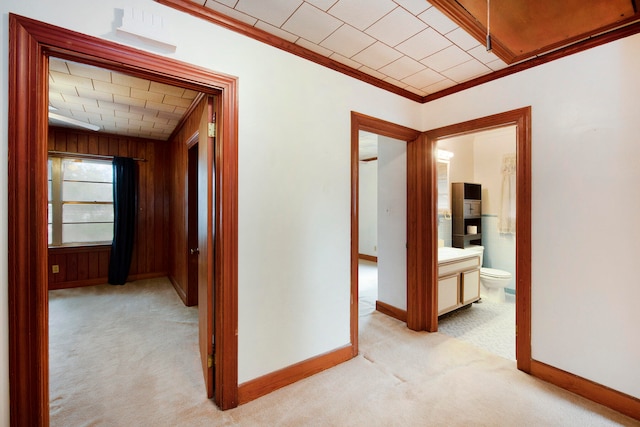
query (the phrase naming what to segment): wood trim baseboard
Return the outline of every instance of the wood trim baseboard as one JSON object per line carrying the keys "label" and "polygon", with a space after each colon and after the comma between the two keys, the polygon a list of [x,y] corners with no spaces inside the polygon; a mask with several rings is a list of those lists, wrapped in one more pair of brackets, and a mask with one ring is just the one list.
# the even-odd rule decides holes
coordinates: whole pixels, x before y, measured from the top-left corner
{"label": "wood trim baseboard", "polygon": [[183,304],[187,305],[187,295],[186,293],[179,284],[175,277],[171,275],[167,275],[174,289],[181,299],[183,303]]}
{"label": "wood trim baseboard", "polygon": [[325,370],[333,367],[354,357],[353,352],[352,345],[348,345],[327,353],[314,357],[252,380],[243,383],[238,386],[238,403],[243,404],[249,402],[274,391]]}
{"label": "wood trim baseboard", "polygon": [[531,360],[530,366],[532,375],[540,379],[588,399],[612,409],[640,421],[640,399],[634,397],[562,370],[535,360]]}
{"label": "wood trim baseboard", "polygon": [[406,323],[407,321],[407,311],[396,307],[386,303],[380,301],[376,301],[376,311]]}
{"label": "wood trim baseboard", "polygon": [[[91,286],[104,284],[108,283],[108,277],[102,277],[98,278],[61,282],[48,285],[48,290],[56,290],[74,288]],[[135,281],[167,276],[167,272],[157,272],[138,274],[128,276],[127,282]]]}
{"label": "wood trim baseboard", "polygon": [[378,260],[377,256],[375,256],[364,254],[359,254],[358,257],[360,259],[369,261],[378,263],[377,262]]}

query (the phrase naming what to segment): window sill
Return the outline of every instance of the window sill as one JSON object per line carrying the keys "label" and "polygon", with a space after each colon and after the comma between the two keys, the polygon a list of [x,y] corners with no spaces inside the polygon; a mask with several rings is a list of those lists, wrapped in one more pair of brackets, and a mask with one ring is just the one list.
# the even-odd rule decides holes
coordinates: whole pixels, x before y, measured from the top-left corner
{"label": "window sill", "polygon": [[88,243],[68,244],[57,246],[52,245],[48,246],[48,250],[52,252],[76,252],[81,251],[85,252],[100,251],[110,250],[111,246],[111,242],[102,242],[100,243]]}

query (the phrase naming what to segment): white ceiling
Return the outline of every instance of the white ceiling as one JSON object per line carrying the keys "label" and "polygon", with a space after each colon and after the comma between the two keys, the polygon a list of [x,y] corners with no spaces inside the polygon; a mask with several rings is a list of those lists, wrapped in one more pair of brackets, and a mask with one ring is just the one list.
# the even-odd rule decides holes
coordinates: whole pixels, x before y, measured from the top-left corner
{"label": "white ceiling", "polygon": [[[54,58],[50,58],[49,69],[49,99],[50,113],[97,126],[101,132],[147,138],[157,140],[167,140],[177,125],[199,94],[194,91],[151,81],[84,64]],[[61,126],[79,127],[50,117],[49,123]]]}
{"label": "white ceiling", "polygon": [[506,67],[505,63],[492,53],[488,53],[485,47],[425,0],[190,0],[195,3],[264,31],[418,95],[425,96]]}

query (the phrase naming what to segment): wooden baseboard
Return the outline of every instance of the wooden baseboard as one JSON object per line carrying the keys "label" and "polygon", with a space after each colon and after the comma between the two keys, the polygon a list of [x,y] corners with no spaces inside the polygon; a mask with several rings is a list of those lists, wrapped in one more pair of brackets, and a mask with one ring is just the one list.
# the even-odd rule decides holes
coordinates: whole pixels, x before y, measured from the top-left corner
{"label": "wooden baseboard", "polygon": [[406,323],[407,321],[407,314],[406,310],[401,309],[380,301],[376,301],[376,310],[383,314],[389,316]]}
{"label": "wooden baseboard", "polygon": [[[82,287],[99,285],[108,283],[108,278],[106,277],[99,278],[56,283],[48,284],[48,290],[54,290],[74,288]],[[152,273],[148,273],[132,275],[128,276],[127,280],[128,282],[166,276],[168,272],[154,272]]]}
{"label": "wooden baseboard", "polygon": [[178,295],[181,299],[184,305],[187,305],[187,296],[185,291],[184,290],[177,281],[172,275],[169,275],[168,277],[174,289]]}
{"label": "wooden baseboard", "polygon": [[317,356],[247,382],[243,383],[238,386],[238,403],[243,404],[256,399],[278,389],[340,364],[354,357],[352,345],[347,345],[325,354]]}
{"label": "wooden baseboard", "polygon": [[375,256],[364,254],[359,254],[358,257],[360,259],[375,262],[377,263],[378,262],[378,258]]}
{"label": "wooden baseboard", "polygon": [[640,420],[640,399],[631,396],[578,376],[538,361],[532,359],[531,364],[531,375],[605,406],[635,419]]}

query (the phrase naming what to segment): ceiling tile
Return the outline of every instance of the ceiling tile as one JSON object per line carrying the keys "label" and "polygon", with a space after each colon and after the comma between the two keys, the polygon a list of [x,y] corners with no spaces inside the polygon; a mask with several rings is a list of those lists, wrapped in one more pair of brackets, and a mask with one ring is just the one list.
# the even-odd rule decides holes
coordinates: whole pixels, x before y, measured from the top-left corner
{"label": "ceiling tile", "polygon": [[371,45],[375,42],[375,39],[349,25],[344,24],[320,44],[325,47],[344,56],[349,58]]}
{"label": "ceiling tile", "polygon": [[437,31],[442,34],[446,34],[454,30],[458,27],[453,21],[434,7],[432,7],[417,17],[422,20]]}
{"label": "ceiling tile", "polygon": [[300,0],[280,0],[276,2],[266,2],[262,0],[239,0],[234,9],[266,22],[277,27],[281,27],[285,22],[303,2]]}
{"label": "ceiling tile", "polygon": [[391,46],[395,46],[423,30],[427,28],[426,24],[402,8],[397,8],[375,23],[365,31],[366,33],[383,42]]}
{"label": "ceiling tile", "polygon": [[326,11],[335,4],[338,0],[305,0],[306,2],[311,4],[315,6],[324,11]]}
{"label": "ceiling tile", "polygon": [[474,77],[485,74],[491,70],[480,62],[474,59],[469,61],[446,70],[442,72],[445,76],[454,81],[460,83],[469,80]]}
{"label": "ceiling tile", "polygon": [[335,53],[330,56],[330,58],[336,61],[346,65],[354,69],[359,69],[362,65],[359,63],[336,53]]}
{"label": "ceiling tile", "polygon": [[483,63],[487,64],[494,61],[498,60],[502,62],[496,55],[490,52],[487,52],[485,45],[479,45],[467,51],[471,55]]}
{"label": "ceiling tile", "polygon": [[428,9],[431,5],[427,1],[423,0],[396,0],[394,1],[414,15],[418,15]]}
{"label": "ceiling tile", "polygon": [[57,84],[62,84],[74,86],[78,86],[90,88],[93,88],[93,84],[91,79],[83,77],[75,76],[54,71],[50,71],[49,75],[53,80]]}
{"label": "ceiling tile", "polygon": [[443,90],[452,86],[455,85],[455,82],[448,79],[445,79],[438,82],[423,88],[422,89],[428,93],[430,94]]}
{"label": "ceiling tile", "polygon": [[319,9],[304,2],[287,21],[283,24],[282,29],[293,33],[315,43],[319,43],[326,38],[338,28],[343,22],[325,13]]}
{"label": "ceiling tile", "polygon": [[[215,0],[215,2],[223,4],[228,7],[233,8],[237,2],[239,0]],[[213,3],[213,1],[209,0],[204,0],[205,4],[208,3]],[[198,3],[202,3],[204,1],[202,0],[193,0]]]}
{"label": "ceiling tile", "polygon": [[98,101],[94,99],[70,95],[63,95],[63,97],[67,103],[73,104],[84,105],[98,105]]}
{"label": "ceiling tile", "polygon": [[67,67],[66,62],[57,58],[51,57],[49,61],[49,70],[51,71],[55,71],[68,74],[70,72],[69,71]]}
{"label": "ceiling tile", "polygon": [[[120,104],[130,105],[130,109],[135,108],[144,108],[146,103],[146,99],[137,97],[126,97],[115,95],[113,101]],[[137,89],[132,89],[132,92],[136,90]],[[149,93],[146,90],[145,93]]]}
{"label": "ceiling tile", "polygon": [[207,0],[204,5],[206,7],[210,9],[237,20],[245,23],[252,26],[256,25],[257,19],[244,13],[243,13],[219,3],[212,0]]}
{"label": "ceiling tile", "polygon": [[[77,90],[78,95],[82,97],[89,98],[94,98],[98,100],[114,102],[114,98],[112,93],[107,91],[101,92],[79,87]],[[128,92],[127,95],[128,97]]]}
{"label": "ceiling tile", "polygon": [[352,57],[352,59],[369,67],[376,70],[384,66],[401,57],[401,53],[380,42],[377,42],[356,55]]}
{"label": "ceiling tile", "polygon": [[309,41],[302,38],[299,38],[296,42],[296,44],[324,56],[330,56],[332,53],[332,51],[321,46],[313,43]]}
{"label": "ceiling tile", "polygon": [[428,93],[423,90],[415,88],[411,86],[406,86],[404,89],[412,92],[420,96],[424,96]]}
{"label": "ceiling tile", "polygon": [[171,95],[180,97],[184,94],[185,89],[178,87],[151,81],[149,91],[163,94],[164,95]]}
{"label": "ceiling tile", "polygon": [[182,97],[185,98],[189,98],[190,100],[194,100],[198,95],[198,92],[193,90],[187,89],[185,89],[183,94]]}
{"label": "ceiling tile", "polygon": [[129,96],[131,91],[130,87],[118,85],[97,80],[93,81],[95,91],[102,92],[124,96]]}
{"label": "ceiling tile", "polygon": [[398,5],[390,0],[339,0],[335,5],[330,8],[328,12],[332,15],[353,26],[361,30],[364,30],[380,19],[392,10]]}
{"label": "ceiling tile", "polygon": [[446,37],[462,49],[467,51],[481,44],[474,38],[461,28],[458,28],[448,33],[447,33]]}
{"label": "ceiling tile", "polygon": [[408,76],[409,76],[418,72],[424,68],[424,65],[406,56],[404,56],[380,69],[379,71],[397,80],[401,80]]}
{"label": "ceiling tile", "polygon": [[146,103],[147,108],[154,109],[160,111],[170,112],[174,112],[175,108],[175,106],[170,105],[156,102],[154,101],[147,101],[147,105]]}
{"label": "ceiling tile", "polygon": [[150,100],[157,102],[161,102],[164,97],[163,93],[155,92],[143,91],[131,88],[131,98],[146,101]]}
{"label": "ceiling tile", "polygon": [[473,58],[467,53],[458,47],[453,45],[430,56],[419,62],[424,64],[438,72],[442,72],[442,71],[468,61]]}
{"label": "ceiling tile", "polygon": [[417,60],[421,60],[447,47],[453,45],[451,41],[436,31],[432,28],[427,28],[427,29],[417,34],[396,47],[398,50],[411,57]]}
{"label": "ceiling tile", "polygon": [[71,62],[67,62],[67,64],[70,74],[82,77],[90,78],[94,80],[100,80],[106,82],[111,82],[111,72],[108,70],[88,65]]}
{"label": "ceiling tile", "polygon": [[123,86],[127,86],[138,89],[143,90],[148,90],[151,83],[147,80],[114,72],[112,75],[112,83],[117,84]]}
{"label": "ceiling tile", "polygon": [[115,117],[125,118],[130,119],[142,120],[143,115],[141,114],[137,114],[129,112],[116,110],[115,113]]}
{"label": "ceiling tile", "polygon": [[[74,95],[78,95],[78,87],[71,85],[63,84],[59,84],[54,82],[50,82],[49,86],[49,90],[56,93],[63,94]],[[92,87],[81,87],[89,91],[93,91]]]}
{"label": "ceiling tile", "polygon": [[485,64],[488,66],[488,67],[495,71],[498,70],[506,68],[508,66],[504,61],[497,59],[499,60],[496,60]]}
{"label": "ceiling tile", "polygon": [[363,66],[358,70],[382,80],[383,79],[385,78],[385,75],[379,72],[378,71],[365,66]]}
{"label": "ceiling tile", "polygon": [[163,102],[164,104],[171,105],[178,107],[187,108],[191,105],[191,100],[187,98],[177,97],[176,97],[169,95],[165,95]]}
{"label": "ceiling tile", "polygon": [[414,74],[401,80],[405,83],[416,88],[422,89],[423,88],[443,80],[446,78],[444,76],[428,68],[426,68]]}
{"label": "ceiling tile", "polygon": [[260,29],[292,43],[294,43],[300,38],[299,36],[286,31],[267,23],[263,21],[258,21],[255,25],[256,28]]}

